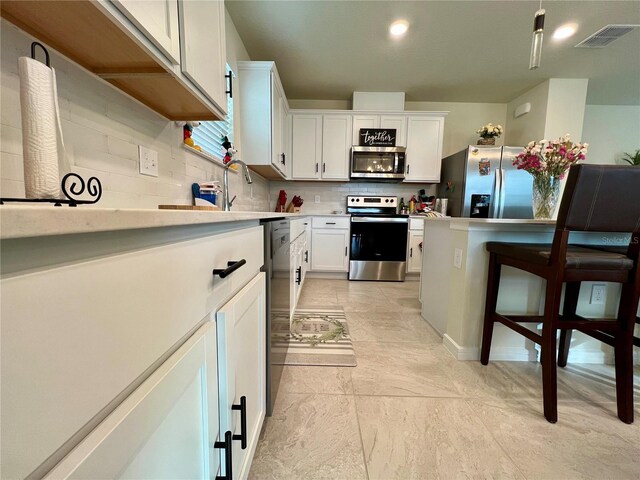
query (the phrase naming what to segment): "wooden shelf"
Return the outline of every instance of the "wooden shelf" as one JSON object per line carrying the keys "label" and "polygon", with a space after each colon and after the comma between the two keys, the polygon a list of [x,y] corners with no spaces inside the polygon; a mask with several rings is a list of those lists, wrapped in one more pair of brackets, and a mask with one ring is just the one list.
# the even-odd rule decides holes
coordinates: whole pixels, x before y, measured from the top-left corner
{"label": "wooden shelf", "polygon": [[50,1],[1,0],[0,5],[0,15],[40,41],[86,69],[102,78],[170,120],[221,120],[219,116],[167,67],[151,55],[137,42],[101,11],[97,4],[88,0]]}

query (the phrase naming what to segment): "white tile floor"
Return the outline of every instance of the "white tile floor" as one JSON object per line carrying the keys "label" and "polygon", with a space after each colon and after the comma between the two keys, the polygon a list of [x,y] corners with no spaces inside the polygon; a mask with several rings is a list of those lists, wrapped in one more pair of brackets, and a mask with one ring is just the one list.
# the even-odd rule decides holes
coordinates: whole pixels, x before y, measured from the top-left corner
{"label": "white tile floor", "polygon": [[458,362],[444,348],[438,335],[420,318],[417,281],[398,284],[307,279],[299,306],[344,306],[358,361],[358,367],[286,367],[273,416],[266,419],[249,477],[254,479],[428,479],[433,478],[640,479],[640,367],[636,377],[636,423],[628,426],[617,419],[613,373],[611,366],[571,365],[559,371],[559,422],[549,425],[542,413],[541,372],[537,362],[491,362],[486,368],[478,362]]}

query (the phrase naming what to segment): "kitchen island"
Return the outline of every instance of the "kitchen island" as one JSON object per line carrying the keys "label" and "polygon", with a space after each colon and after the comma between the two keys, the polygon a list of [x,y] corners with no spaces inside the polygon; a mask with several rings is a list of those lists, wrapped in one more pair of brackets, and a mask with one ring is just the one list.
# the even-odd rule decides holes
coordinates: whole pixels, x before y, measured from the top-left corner
{"label": "kitchen island", "polygon": [[[551,243],[555,229],[555,221],[549,220],[446,218],[425,218],[423,264],[421,287],[422,317],[443,336],[443,344],[459,360],[479,360],[484,313],[488,260],[485,244],[489,241],[536,243]],[[497,311],[509,314],[542,314],[544,303],[544,283],[539,277],[510,267],[503,267]],[[491,360],[533,361],[537,359],[537,345],[497,323],[492,337]],[[590,303],[592,282],[583,282],[578,303],[578,314],[588,317],[615,317],[620,289],[619,284],[607,284],[603,304]],[[576,331],[573,337],[569,361],[588,363],[612,363],[612,351],[609,347]],[[571,235],[571,243],[624,245],[628,244],[628,235],[587,232],[576,232]],[[527,328],[537,328],[534,323]]]}

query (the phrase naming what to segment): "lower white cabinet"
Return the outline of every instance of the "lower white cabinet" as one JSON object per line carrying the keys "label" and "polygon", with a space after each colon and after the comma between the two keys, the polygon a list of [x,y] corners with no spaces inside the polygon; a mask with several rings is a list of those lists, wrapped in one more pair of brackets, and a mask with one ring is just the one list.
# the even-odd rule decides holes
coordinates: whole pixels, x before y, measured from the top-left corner
{"label": "lower white cabinet", "polygon": [[422,265],[422,251],[420,248],[420,244],[423,240],[423,233],[421,229],[420,231],[409,231],[409,242],[407,260],[407,273],[420,273]]}
{"label": "lower white cabinet", "polygon": [[95,479],[101,478],[206,479],[213,478],[218,474],[220,463],[218,451],[212,446],[219,436],[216,334],[216,325],[208,319],[197,331],[45,477],[55,479],[62,478]]}
{"label": "lower white cabinet", "polygon": [[311,265],[313,271],[330,272],[348,272],[348,252],[349,230],[339,229],[318,229],[314,228],[312,232],[312,238]]}
{"label": "lower white cabinet", "polygon": [[239,292],[215,313],[218,333],[218,366],[220,410],[220,431],[233,431],[233,478],[247,478],[266,410],[266,340],[265,336],[266,320],[266,294],[265,273],[260,273]]}

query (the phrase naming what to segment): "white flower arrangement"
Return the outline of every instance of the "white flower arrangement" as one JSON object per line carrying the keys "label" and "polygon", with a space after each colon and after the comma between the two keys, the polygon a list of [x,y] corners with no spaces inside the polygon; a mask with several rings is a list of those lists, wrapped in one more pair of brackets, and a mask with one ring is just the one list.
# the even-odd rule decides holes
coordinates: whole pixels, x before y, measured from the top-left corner
{"label": "white flower arrangement", "polygon": [[498,137],[502,134],[504,130],[501,125],[493,125],[491,122],[479,128],[476,133],[483,138],[489,138]]}

